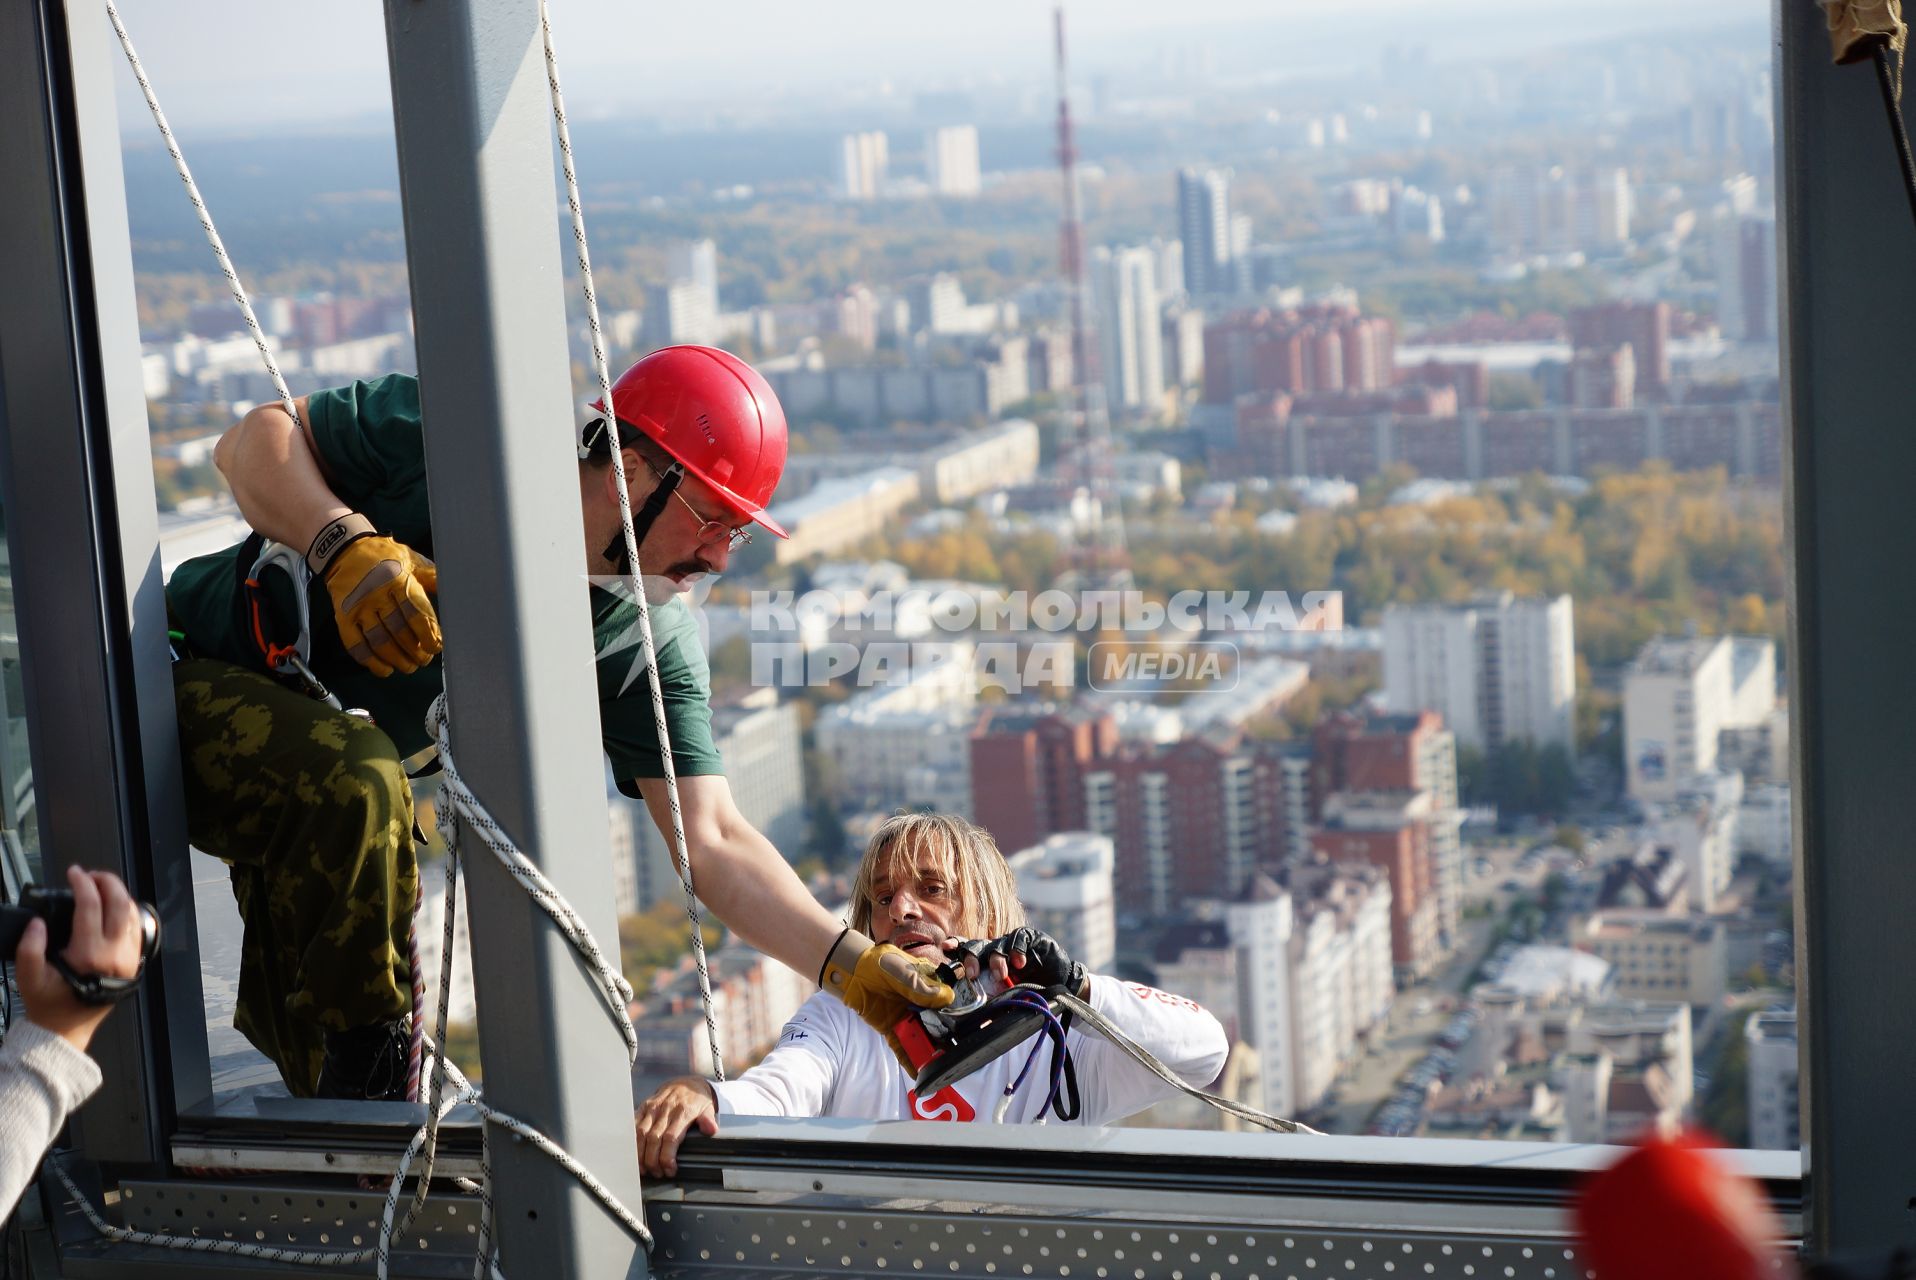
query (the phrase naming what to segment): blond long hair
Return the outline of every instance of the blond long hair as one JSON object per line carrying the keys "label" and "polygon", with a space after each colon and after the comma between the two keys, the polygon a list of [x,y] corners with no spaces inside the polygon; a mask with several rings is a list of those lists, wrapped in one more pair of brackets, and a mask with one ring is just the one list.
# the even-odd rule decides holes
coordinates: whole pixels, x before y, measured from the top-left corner
{"label": "blond long hair", "polygon": [[1025,911],[1017,895],[1016,877],[991,835],[982,828],[954,814],[899,812],[884,820],[868,844],[852,890],[852,927],[862,933],[871,933],[876,884],[911,877],[927,852],[960,906],[953,928],[962,936],[993,939],[1025,923]]}

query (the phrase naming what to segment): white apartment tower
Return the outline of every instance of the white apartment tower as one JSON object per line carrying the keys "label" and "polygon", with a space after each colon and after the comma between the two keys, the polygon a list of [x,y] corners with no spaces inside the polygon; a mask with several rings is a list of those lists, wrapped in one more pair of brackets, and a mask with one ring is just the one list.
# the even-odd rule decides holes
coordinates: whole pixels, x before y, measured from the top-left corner
{"label": "white apartment tower", "polygon": [[1798,1053],[1795,1010],[1773,1010],[1750,1017],[1744,1030],[1748,1044],[1748,1086],[1749,1143],[1755,1149],[1796,1150],[1800,1148],[1800,1114],[1798,1092]]}
{"label": "white apartment tower", "polygon": [[844,135],[840,138],[835,158],[834,177],[836,194],[845,199],[868,200],[876,198],[886,183],[888,167],[888,137],[883,131],[867,131]]}
{"label": "white apartment tower", "polygon": [[1227,907],[1227,926],[1236,957],[1239,988],[1238,1024],[1241,1038],[1257,1050],[1265,1109],[1281,1115],[1292,1114],[1300,1100],[1292,1070],[1292,981],[1290,957],[1293,916],[1291,895],[1261,873],[1251,879],[1242,898]]}
{"label": "white apartment tower", "polygon": [[1575,680],[1573,606],[1569,596],[1518,599],[1508,592],[1492,592],[1458,605],[1431,604],[1387,607],[1384,620],[1385,699],[1391,712],[1439,711],[1459,743],[1490,751],[1514,740],[1574,749]]}
{"label": "white apartment tower", "polygon": [[1043,842],[1012,855],[1007,860],[1017,875],[1018,893],[1032,924],[1058,940],[1070,955],[1095,972],[1108,972],[1116,956],[1116,927],[1114,881],[1115,855],[1112,838],[1087,831],[1054,834]]}
{"label": "white apartment tower", "polygon": [[683,281],[692,283],[704,298],[713,316],[719,312],[717,253],[715,242],[709,238],[674,242],[669,253],[669,280],[674,283]]}
{"label": "white apartment tower", "polygon": [[1164,399],[1165,381],[1162,332],[1156,283],[1157,261],[1149,247],[1108,249],[1100,247],[1093,254],[1092,272],[1103,353],[1108,405],[1114,410],[1146,417],[1159,413]]}
{"label": "white apartment tower", "polygon": [[1626,670],[1624,685],[1624,724],[1627,794],[1641,802],[1673,802],[1696,777],[1717,772],[1720,737],[1725,730],[1756,729],[1769,724],[1777,705],[1774,644],[1766,637],[1657,637],[1648,642]]}
{"label": "white apartment tower", "polygon": [[981,188],[978,136],[975,126],[965,125],[935,129],[926,136],[926,160],[928,181],[935,195],[951,197],[976,197]]}

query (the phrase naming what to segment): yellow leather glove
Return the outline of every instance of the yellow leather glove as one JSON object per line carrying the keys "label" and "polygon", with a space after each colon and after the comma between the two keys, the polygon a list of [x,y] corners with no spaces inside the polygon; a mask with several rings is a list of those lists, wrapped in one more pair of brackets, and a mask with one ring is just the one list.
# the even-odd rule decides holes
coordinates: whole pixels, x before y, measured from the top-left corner
{"label": "yellow leather glove", "polygon": [[952,988],[937,977],[936,966],[889,944],[875,944],[865,935],[848,930],[834,947],[824,965],[820,986],[838,996],[848,1007],[883,1036],[908,1076],[917,1073],[896,1036],[894,1026],[916,1008],[944,1009],[956,996]]}
{"label": "yellow leather glove", "polygon": [[428,663],[442,650],[442,636],[429,594],[436,591],[436,566],[428,559],[388,536],[361,536],[337,551],[324,567],[324,581],[333,600],[339,634],[350,655],[378,677],[390,676],[395,670],[410,674]]}

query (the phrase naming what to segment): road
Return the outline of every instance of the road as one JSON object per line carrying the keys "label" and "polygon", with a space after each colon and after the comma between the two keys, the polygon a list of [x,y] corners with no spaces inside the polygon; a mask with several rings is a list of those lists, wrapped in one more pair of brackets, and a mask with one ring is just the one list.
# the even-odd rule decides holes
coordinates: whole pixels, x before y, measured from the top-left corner
{"label": "road", "polygon": [[[1489,949],[1495,928],[1514,899],[1541,897],[1542,869],[1517,870],[1522,845],[1465,849],[1465,907],[1488,903],[1492,912],[1462,921],[1460,943],[1432,978],[1397,993],[1377,1047],[1359,1055],[1341,1078],[1333,1094],[1338,1100],[1327,1109],[1319,1108],[1317,1127],[1339,1134],[1363,1134],[1372,1114],[1393,1091],[1397,1081],[1423,1057],[1447,1023],[1468,980]],[[1473,870],[1480,858],[1489,864],[1485,874]]]}

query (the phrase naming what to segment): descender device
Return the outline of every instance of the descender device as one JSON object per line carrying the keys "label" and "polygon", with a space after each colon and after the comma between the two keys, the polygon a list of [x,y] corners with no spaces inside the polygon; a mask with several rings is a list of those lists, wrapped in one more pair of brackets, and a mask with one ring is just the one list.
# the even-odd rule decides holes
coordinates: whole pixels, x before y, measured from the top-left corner
{"label": "descender device", "polygon": [[[1061,1119],[1072,1119],[1076,1111],[1076,1085],[1063,1040],[1072,1015],[1059,1009],[1054,999],[1061,991],[1020,984],[994,995],[988,993],[986,973],[970,980],[960,958],[938,966],[938,977],[953,987],[957,998],[943,1010],[915,1009],[894,1025],[894,1031],[916,1071],[914,1093],[924,1099],[983,1068],[1044,1030],[1053,1040],[1052,1096],[1049,1104],[1059,1110]],[[975,960],[985,943],[969,942],[960,947]],[[1067,1089],[1069,1103],[1058,1095],[1061,1083]],[[1027,1071],[1021,1071],[1012,1089],[1021,1084]]]}

